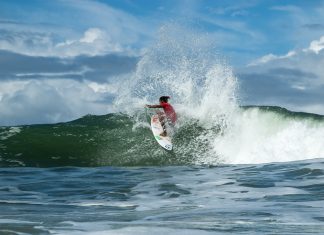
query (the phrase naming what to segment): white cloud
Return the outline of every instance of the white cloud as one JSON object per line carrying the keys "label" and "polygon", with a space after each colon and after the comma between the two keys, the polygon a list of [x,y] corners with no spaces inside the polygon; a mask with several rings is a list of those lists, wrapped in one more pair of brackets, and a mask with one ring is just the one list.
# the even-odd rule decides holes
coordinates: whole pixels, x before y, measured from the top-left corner
{"label": "white cloud", "polygon": [[46,33],[32,32],[22,31],[18,32],[12,31],[2,31],[0,38],[0,50],[5,50],[23,54],[32,55],[39,55],[41,56],[49,54],[51,50],[50,48],[54,45],[50,34]]}
{"label": "white cloud", "polygon": [[117,42],[123,45],[133,45],[144,41],[153,36],[155,31],[158,27],[158,24],[153,17],[153,19],[141,19],[131,14],[121,10],[112,7],[107,4],[102,3],[98,1],[83,0],[81,5],[78,0],[70,0],[66,1],[59,1],[65,8],[69,8],[73,11],[77,12],[80,19],[79,23],[86,25],[90,28],[98,28],[104,31],[110,38],[112,42]]}
{"label": "white cloud", "polygon": [[126,50],[122,48],[122,46],[118,43],[114,43],[106,32],[98,28],[90,28],[85,31],[83,37],[77,40],[69,40],[56,44],[53,49],[55,56],[64,57],[71,57],[81,55],[88,55],[92,56],[112,53],[116,53],[125,52]]}
{"label": "white cloud", "polygon": [[105,83],[104,84],[102,83],[100,84],[95,82],[92,82],[88,83],[88,85],[94,92],[99,93],[108,93],[106,92],[113,94],[117,94],[119,88],[119,84],[117,83],[113,84]]}
{"label": "white cloud", "polygon": [[104,32],[101,30],[97,28],[92,28],[88,29],[84,34],[84,37],[80,39],[80,42],[83,43],[92,43],[96,40],[105,38],[104,37]]}
{"label": "white cloud", "polygon": [[44,77],[49,78],[54,77],[52,78],[63,77],[74,76],[78,75],[79,76],[83,76],[88,72],[93,71],[93,69],[91,69],[85,66],[84,66],[79,70],[75,71],[61,72],[43,72],[25,73],[16,73],[15,76],[19,78],[23,78],[27,77],[31,78],[32,77]]}
{"label": "white cloud", "polygon": [[10,40],[4,38],[0,39],[0,49],[31,56],[58,57],[72,57],[80,55],[90,55],[88,56],[102,55],[112,53],[122,53],[122,52],[131,54],[131,51],[122,47],[119,43],[113,41],[107,32],[102,29],[96,28],[88,28],[80,38],[74,39],[66,39],[65,41],[56,43],[53,35],[36,33],[15,33],[10,35]]}
{"label": "white cloud", "polygon": [[254,66],[267,63],[271,61],[283,59],[286,59],[294,56],[298,53],[295,51],[290,51],[285,55],[279,55],[269,54],[262,57],[256,60],[255,60],[248,64],[248,66]]}
{"label": "white cloud", "polygon": [[[304,53],[310,52],[314,53],[318,55],[324,48],[324,36],[323,36],[318,40],[314,40],[310,43],[309,47],[301,50],[291,51],[284,55],[275,55],[271,53],[255,60],[249,63],[248,66],[255,66],[268,63],[273,62],[280,60],[289,61],[289,59],[293,59],[297,57],[300,59],[296,61],[301,61],[305,62],[305,61],[310,58]],[[314,67],[317,64],[313,64]],[[321,58],[323,57],[318,57]]]}
{"label": "white cloud", "polygon": [[306,90],[306,87],[302,85],[295,84],[291,86],[293,88],[299,90]]}
{"label": "white cloud", "polygon": [[312,112],[320,114],[324,114],[324,95],[323,91],[324,85],[324,53],[323,46],[324,37],[321,37],[320,40],[313,40],[308,48],[291,51],[284,55],[276,55],[270,54],[262,57],[252,62],[239,71],[243,88],[246,93],[243,92],[245,96],[249,96],[248,100],[248,104],[252,104],[275,105],[285,107],[297,111]]}
{"label": "white cloud", "polygon": [[[71,57],[81,55],[101,55],[107,53],[121,53],[137,55],[145,41],[152,37],[155,28],[151,22],[149,27],[146,21],[140,20],[136,17],[126,12],[114,8],[101,2],[84,0],[81,5],[79,1],[71,0],[66,1],[57,1],[52,3],[49,9],[45,7],[38,11],[38,14],[29,14],[22,10],[22,17],[25,18],[23,23],[18,22],[14,24],[1,23],[0,38],[0,50],[6,50],[26,55],[35,56],[40,56]],[[51,11],[51,7],[55,7],[56,11]],[[78,19],[77,21],[72,19]]]}
{"label": "white cloud", "polygon": [[319,40],[315,40],[311,42],[309,48],[303,50],[306,52],[309,51],[313,52],[317,54],[322,50],[324,49],[324,36],[322,36]]}
{"label": "white cloud", "polygon": [[114,90],[110,91],[108,85],[104,90],[100,89],[93,89],[94,83],[89,84],[86,82],[79,82],[71,80],[51,80],[38,81],[32,80],[22,82],[20,81],[14,81],[0,82],[0,104],[1,116],[0,125],[11,125],[39,123],[53,123],[75,119],[87,114],[104,114],[112,111],[111,102],[105,100],[107,96],[114,95]]}

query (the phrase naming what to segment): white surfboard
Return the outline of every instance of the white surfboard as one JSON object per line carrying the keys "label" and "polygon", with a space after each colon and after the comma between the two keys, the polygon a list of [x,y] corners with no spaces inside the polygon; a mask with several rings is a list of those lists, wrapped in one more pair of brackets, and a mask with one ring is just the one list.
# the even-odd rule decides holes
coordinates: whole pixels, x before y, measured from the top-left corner
{"label": "white surfboard", "polygon": [[157,141],[164,149],[168,150],[172,150],[172,145],[171,138],[168,136],[161,136],[159,135],[163,132],[163,128],[160,122],[159,118],[157,114],[153,114],[151,118],[151,128],[154,136]]}

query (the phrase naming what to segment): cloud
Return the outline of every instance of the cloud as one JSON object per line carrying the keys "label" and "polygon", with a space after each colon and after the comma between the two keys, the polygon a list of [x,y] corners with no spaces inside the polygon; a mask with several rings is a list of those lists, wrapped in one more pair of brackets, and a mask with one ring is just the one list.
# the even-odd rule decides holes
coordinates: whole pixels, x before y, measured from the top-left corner
{"label": "cloud", "polygon": [[79,40],[82,43],[92,43],[97,40],[100,39],[104,38],[104,32],[101,30],[97,28],[92,28],[88,29],[84,34],[84,37]]}
{"label": "cloud", "polygon": [[279,56],[281,55],[277,56],[279,55],[269,54],[264,56],[248,64],[248,66],[255,66],[261,64],[267,63],[274,60],[285,59],[293,56],[297,54],[296,53],[295,51],[290,51],[285,55],[283,55]]}
{"label": "cloud", "polygon": [[103,114],[114,111],[112,106],[112,102],[118,90],[119,84],[123,82],[123,78],[133,71],[136,67],[138,58],[134,57],[109,54],[97,56],[79,56],[71,58],[45,57],[23,55],[6,51],[0,51],[1,70],[0,71],[0,125],[14,125],[40,123],[49,123],[67,121],[78,118],[89,113],[94,114]]}
{"label": "cloud", "polygon": [[[84,0],[81,5],[79,1],[71,0],[66,1],[42,2],[36,3],[40,6],[36,13],[27,11],[31,6],[24,6],[21,11],[19,6],[14,4],[6,10],[18,8],[21,14],[6,14],[0,22],[0,49],[14,52],[26,55],[35,56],[70,57],[82,55],[88,55],[92,56],[110,53],[116,53],[132,55],[138,55],[142,46],[151,39],[155,28],[153,24],[138,18],[129,13],[112,7],[106,3]],[[4,10],[6,9],[6,4],[3,4]]]}
{"label": "cloud", "polygon": [[[70,80],[58,80],[52,79],[39,81],[34,80],[22,81],[8,81],[0,82],[0,104],[1,116],[0,125],[16,125],[42,123],[52,123],[72,120],[87,114],[103,114],[114,111],[111,102],[115,95],[116,89],[113,85],[101,85],[94,82],[81,82]],[[97,89],[99,87],[102,89]]]}
{"label": "cloud", "polygon": [[2,61],[2,68],[0,71],[0,80],[26,80],[35,79],[42,80],[51,78],[71,79],[81,81],[86,80],[100,82],[105,82],[109,81],[110,77],[119,75],[129,73],[135,69],[138,59],[137,57],[124,56],[111,54],[96,56],[79,56],[71,58],[66,58],[30,56],[0,50],[0,61]]}
{"label": "cloud", "polygon": [[278,105],[299,111],[306,111],[324,114],[324,92],[324,69],[322,65],[324,64],[324,51],[322,45],[324,37],[321,37],[320,40],[315,40],[311,42],[308,48],[293,51],[283,56],[272,55],[268,55],[256,60],[245,67],[237,70],[238,77],[240,78],[241,88],[241,92],[246,104]]}
{"label": "cloud", "polygon": [[[209,12],[204,11],[205,7],[201,1],[187,1],[181,15],[179,9],[184,7],[182,2],[174,5],[172,1],[166,3],[163,13],[149,12],[153,8],[143,10],[138,8],[137,13],[126,7],[130,13],[113,7],[106,1],[95,1],[83,0],[81,5],[78,0],[59,0],[57,1],[38,1],[39,10],[34,11],[31,5],[21,10],[19,14],[8,14],[0,20],[0,59],[1,63],[0,78],[0,112],[2,124],[44,123],[70,120],[88,113],[101,114],[112,110],[111,101],[118,90],[118,84],[123,82],[123,77],[135,70],[141,50],[156,36],[155,32],[161,22],[161,18],[166,19],[172,14],[176,18],[183,15],[188,25],[197,20],[213,39],[211,43],[218,42],[218,49],[237,54],[236,61],[247,61],[241,58],[262,52],[265,56],[252,61],[248,66],[237,71],[246,103],[271,104],[324,113],[322,104],[323,96],[324,72],[322,66],[324,60],[323,39],[315,40],[321,32],[324,11],[312,12],[312,16],[303,8],[290,5],[276,6],[271,9],[275,17],[269,22],[267,17],[262,18],[258,13],[270,13],[259,0],[219,2],[212,4]],[[281,46],[287,42],[296,44],[290,52],[280,54],[272,51],[279,42]],[[151,17],[160,14],[164,17]],[[276,37],[280,34],[280,41]],[[188,23],[188,19],[194,19]]]}
{"label": "cloud", "polygon": [[32,32],[27,32],[23,31],[19,32],[2,29],[0,32],[0,50],[6,50],[14,52],[18,52],[22,54],[33,55],[39,55],[41,56],[49,54],[50,48],[52,47],[53,43],[50,35],[46,33]]}
{"label": "cloud", "polygon": [[[277,5],[270,7],[272,17],[270,24],[275,27],[270,31],[273,35],[273,39],[271,43],[277,43],[283,45],[284,42],[290,44],[290,48],[294,47],[294,50],[298,50],[307,46],[310,41],[323,35],[323,25],[322,23],[324,19],[324,4],[320,1],[313,2],[310,5],[309,2],[294,2],[292,0],[290,5]],[[271,37],[271,33],[267,35]]]}
{"label": "cloud", "polygon": [[[106,3],[96,1],[84,0],[81,5],[78,0],[70,0],[66,1],[58,1],[64,9],[69,9],[72,13],[78,20],[78,24],[80,24],[88,29],[93,28],[99,28],[104,34],[109,35],[109,42],[114,44],[119,43],[124,48],[131,46],[135,48],[144,44],[151,39],[158,26],[154,18],[144,20],[143,17],[138,17],[130,13],[113,7]],[[69,23],[71,23],[69,19]]]}
{"label": "cloud", "polygon": [[68,1],[40,2],[41,5],[36,14],[23,8],[20,15],[8,15],[0,21],[0,59],[1,63],[0,78],[0,125],[14,125],[38,123],[51,123],[71,120],[89,113],[94,114],[101,114],[113,112],[112,101],[124,76],[135,69],[142,44],[149,40],[154,27],[148,27],[146,23],[123,11],[115,9],[106,4],[95,1],[84,0],[81,5],[79,1],[67,0]]}
{"label": "cloud", "polygon": [[114,53],[125,54],[137,54],[134,50],[123,48],[123,46],[112,40],[108,33],[101,29],[97,28],[88,28],[80,38],[76,39],[67,39],[61,42],[57,42],[56,36],[48,33],[29,32],[13,32],[5,30],[0,30],[0,50],[5,50],[25,55],[33,56],[52,57],[61,57],[59,58],[73,57],[83,55],[94,56]]}
{"label": "cloud", "polygon": [[57,44],[50,50],[54,52],[55,56],[62,57],[72,57],[80,55],[87,55],[92,56],[108,54],[113,53],[120,53],[125,52],[127,53],[125,49],[118,43],[114,43],[106,32],[98,28],[90,28],[84,32],[83,37],[78,40],[69,40]]}
{"label": "cloud", "polygon": [[268,66],[273,66],[273,65],[277,66],[282,63],[287,66],[293,67],[295,66],[299,68],[305,68],[313,71],[318,74],[321,74],[322,70],[322,67],[320,62],[324,60],[323,54],[324,44],[324,35],[319,40],[315,40],[311,41],[308,47],[306,48],[290,51],[284,55],[279,55],[269,54],[255,60],[249,63],[248,66],[256,66],[264,64]]}
{"label": "cloud", "polygon": [[71,117],[71,111],[67,105],[63,97],[52,87],[46,84],[38,82],[28,82],[23,88],[11,93],[7,93],[0,95],[2,96],[0,104],[1,116],[1,125],[12,125],[32,122],[35,123],[51,122],[55,122],[59,120],[64,116]]}
{"label": "cloud", "polygon": [[324,49],[324,36],[322,36],[319,40],[315,40],[311,42],[309,48],[303,50],[305,51],[308,52],[306,51],[311,51],[317,54],[322,50]]}

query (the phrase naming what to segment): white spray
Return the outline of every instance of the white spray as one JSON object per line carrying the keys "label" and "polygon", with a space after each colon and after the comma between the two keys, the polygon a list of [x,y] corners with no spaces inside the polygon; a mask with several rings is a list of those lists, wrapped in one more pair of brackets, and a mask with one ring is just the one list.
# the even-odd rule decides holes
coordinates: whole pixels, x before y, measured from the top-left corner
{"label": "white spray", "polygon": [[[179,143],[175,148],[175,155],[180,156],[190,154],[194,156],[191,160],[193,164],[217,164],[221,162],[230,164],[253,163],[262,163],[276,161],[288,161],[319,157],[324,157],[324,125],[316,126],[306,122],[281,118],[278,113],[262,112],[256,109],[242,111],[239,107],[237,99],[237,80],[233,73],[231,68],[218,53],[211,37],[207,35],[191,31],[174,24],[170,24],[162,28],[159,33],[159,39],[156,44],[149,48],[139,62],[135,73],[124,82],[116,103],[123,113],[133,114],[142,109],[146,103],[157,103],[160,96],[165,95],[171,96],[171,102],[175,107],[180,118],[179,127],[191,124],[193,120],[206,130],[197,134],[190,143],[184,144]],[[203,142],[205,149],[201,148]]]}
{"label": "white spray", "polygon": [[139,62],[136,71],[127,82],[127,89],[124,85],[115,103],[123,107],[123,111],[132,112],[137,108],[142,110],[144,103],[157,103],[160,96],[165,95],[171,96],[171,101],[182,115],[186,115],[197,119],[207,125],[212,125],[215,117],[219,118],[219,115],[228,115],[234,112],[238,108],[235,95],[237,87],[236,79],[232,72],[232,70],[220,56],[211,41],[212,41],[208,35],[201,35],[183,28],[176,25],[171,24],[162,28],[159,33],[159,39],[157,43],[147,50],[145,54]]}

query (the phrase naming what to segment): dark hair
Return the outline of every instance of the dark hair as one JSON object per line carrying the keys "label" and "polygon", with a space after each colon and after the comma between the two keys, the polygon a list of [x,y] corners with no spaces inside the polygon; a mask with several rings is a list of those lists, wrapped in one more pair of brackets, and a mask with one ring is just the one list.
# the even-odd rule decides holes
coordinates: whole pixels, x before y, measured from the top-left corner
{"label": "dark hair", "polygon": [[171,98],[168,96],[161,96],[159,99],[160,102],[168,102],[168,98],[169,99]]}

